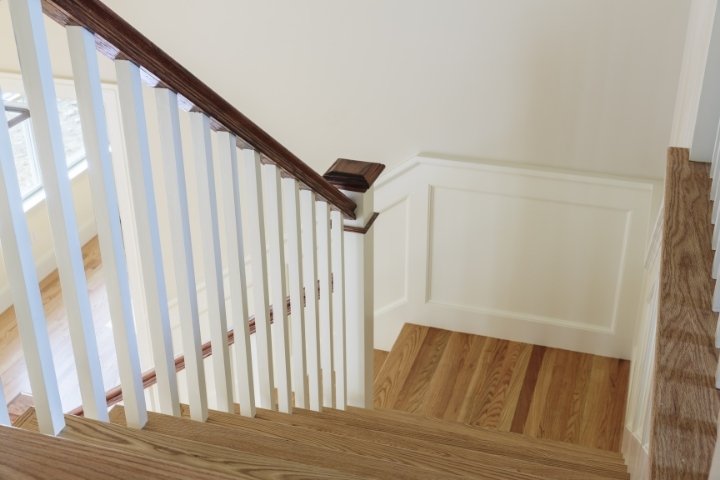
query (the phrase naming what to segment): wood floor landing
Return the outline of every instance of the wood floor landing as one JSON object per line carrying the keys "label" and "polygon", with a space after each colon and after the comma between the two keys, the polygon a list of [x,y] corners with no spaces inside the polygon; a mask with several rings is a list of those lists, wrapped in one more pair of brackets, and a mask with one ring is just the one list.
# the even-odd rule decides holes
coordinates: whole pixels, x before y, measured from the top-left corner
{"label": "wood floor landing", "polygon": [[375,380],[375,407],[397,410],[499,430],[608,450],[620,451],[629,373],[629,361],[568,351],[421,326],[406,324],[391,351],[377,373]]}

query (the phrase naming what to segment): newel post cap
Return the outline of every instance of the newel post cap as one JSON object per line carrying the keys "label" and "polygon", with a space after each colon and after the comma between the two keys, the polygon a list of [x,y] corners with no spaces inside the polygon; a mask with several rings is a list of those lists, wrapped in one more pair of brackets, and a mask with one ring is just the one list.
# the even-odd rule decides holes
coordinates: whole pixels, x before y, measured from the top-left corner
{"label": "newel post cap", "polygon": [[371,187],[385,168],[384,164],[345,159],[340,158],[336,160],[323,176],[325,180],[342,190],[365,193]]}

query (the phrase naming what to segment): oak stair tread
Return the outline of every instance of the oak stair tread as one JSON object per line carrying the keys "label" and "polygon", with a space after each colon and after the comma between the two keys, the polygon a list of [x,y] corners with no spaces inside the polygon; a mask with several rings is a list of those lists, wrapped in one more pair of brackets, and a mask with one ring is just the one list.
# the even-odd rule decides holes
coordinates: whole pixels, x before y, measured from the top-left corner
{"label": "oak stair tread", "polygon": [[[296,408],[292,416],[272,411],[259,409],[255,418],[269,421],[275,424],[283,423],[297,427],[352,436],[352,438],[363,438],[385,445],[393,445],[401,448],[432,449],[439,455],[452,455],[465,458],[468,452],[477,457],[479,462],[503,459],[506,466],[510,458],[513,469],[521,469],[528,464],[549,467],[543,475],[548,475],[552,468],[558,469],[558,474],[569,471],[580,472],[580,478],[589,478],[593,475],[610,478],[629,479],[622,455],[618,454],[556,442],[548,442],[517,434],[479,429],[452,422],[441,422],[401,412],[385,412],[352,408],[344,411],[325,408],[321,413]],[[238,422],[226,414],[211,417],[211,421],[223,421]]]}
{"label": "oak stair tread", "polygon": [[[467,449],[416,439],[411,436],[400,436],[341,425],[337,426],[331,422],[324,427],[322,420],[313,428],[302,421],[321,415],[316,412],[303,411],[307,416],[290,415],[259,409],[255,419],[224,412],[210,411],[208,424],[229,426],[236,431],[242,430],[244,435],[268,435],[294,442],[308,443],[333,451],[334,455],[350,453],[382,460],[396,464],[396,468],[404,468],[409,465],[427,469],[440,473],[460,474],[480,478],[527,478],[533,475],[548,479],[589,480],[608,477],[604,475],[596,475],[591,471],[579,471],[574,467],[570,469],[525,460],[509,459],[505,456],[491,454],[475,449]],[[614,478],[626,478],[610,470],[600,472]],[[168,422],[174,422],[181,427],[177,419],[164,419]],[[183,405],[183,415],[188,415],[188,408]]]}
{"label": "oak stair tread", "polygon": [[[270,452],[278,458],[289,459],[309,465],[326,465],[368,478],[406,479],[471,477],[481,479],[512,479],[567,478],[562,476],[538,476],[490,466],[481,469],[475,465],[457,464],[435,455],[428,457],[415,452],[398,448],[390,448],[370,442],[337,435],[323,434],[296,428],[288,429],[286,425],[210,410],[207,423],[192,422],[192,426],[188,426],[189,419],[151,413],[146,429],[173,437],[188,438],[229,448],[252,448],[262,452]],[[111,421],[121,424],[125,421],[122,407],[118,405],[111,413]],[[249,438],[253,438],[251,447],[241,444]]]}
{"label": "oak stair tread", "polygon": [[126,480],[130,478],[150,478],[158,480],[175,480],[179,478],[194,480],[228,479],[239,478],[159,459],[155,457],[97,445],[93,444],[49,436],[17,428],[0,426],[0,466],[0,479],[32,479],[75,480],[79,479],[106,480]]}
{"label": "oak stair tread", "polygon": [[[565,468],[489,454],[476,450],[464,449],[371,431],[343,426],[335,431],[317,431],[292,424],[296,418],[302,424],[302,418],[311,418],[321,415],[316,412],[297,410],[305,415],[290,415],[259,409],[257,418],[249,418],[229,413],[210,410],[207,423],[193,422],[192,432],[187,430],[187,419],[151,413],[146,429],[172,436],[178,436],[233,448],[244,439],[251,437],[260,452],[272,451],[281,458],[312,464],[329,460],[331,465],[337,468],[337,458],[351,459],[356,462],[353,472],[383,478],[445,478],[456,475],[465,477],[495,479],[528,479],[533,478],[590,480],[604,478],[627,478],[626,474],[583,464]],[[111,421],[124,424],[123,408],[118,406],[111,411]],[[373,472],[361,465],[369,460],[379,469]],[[305,457],[297,451],[309,448],[317,455]],[[187,417],[189,409],[183,405],[183,414]],[[222,435],[218,434],[217,427],[224,429]]]}
{"label": "oak stair tread", "polygon": [[[269,432],[258,431],[231,424],[220,424],[213,421],[220,412],[210,410],[208,421],[204,423],[192,421],[187,417],[175,417],[151,412],[145,430],[177,438],[191,439],[211,445],[242,451],[269,455],[283,460],[296,462],[310,466],[318,466],[330,468],[365,478],[432,479],[454,478],[454,475],[425,469],[421,466],[406,463],[399,466],[397,462],[387,461],[386,456],[369,457],[345,451],[339,456],[337,449],[331,450],[315,443],[305,437],[287,439],[278,434],[272,434],[272,427]],[[125,420],[123,407],[118,405],[111,411],[110,418],[111,422],[123,425]],[[487,476],[482,478],[494,479],[499,477]],[[520,478],[537,478],[535,477],[516,477]],[[252,422],[258,420],[248,419]]]}
{"label": "oak stair tread", "polygon": [[[323,478],[328,479],[369,478],[363,475],[356,475],[350,472],[310,465],[284,460],[275,456],[275,451],[268,449],[259,454],[252,446],[256,444],[256,438],[236,437],[236,448],[227,448],[214,444],[197,441],[196,435],[189,435],[192,440],[178,436],[170,436],[155,432],[147,428],[140,430],[126,427],[123,420],[123,425],[98,421],[70,415],[65,415],[66,426],[58,438],[81,444],[99,445],[110,450],[127,454],[174,464],[184,468],[197,469],[210,475],[202,478],[231,478],[254,479],[281,478]],[[190,420],[181,420],[185,431],[194,433],[206,425]],[[37,431],[38,426],[35,415],[30,415],[22,426],[24,430]],[[223,436],[227,434],[226,429],[215,430],[212,435]]]}

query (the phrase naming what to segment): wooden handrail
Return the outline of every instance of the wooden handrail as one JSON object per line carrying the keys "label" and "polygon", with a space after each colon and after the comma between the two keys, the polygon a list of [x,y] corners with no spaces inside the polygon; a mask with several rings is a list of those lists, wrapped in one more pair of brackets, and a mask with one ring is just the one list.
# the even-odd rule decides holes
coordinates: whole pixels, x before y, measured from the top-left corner
{"label": "wooden handrail", "polygon": [[228,130],[238,137],[239,146],[249,146],[256,150],[286,173],[293,177],[340,210],[349,218],[355,218],[356,204],[276,140],[258,126],[104,4],[97,0],[43,0],[43,12],[62,26],[81,26],[94,33],[98,50],[111,59],[127,59],[141,67],[144,80],[152,86],[169,88],[180,95],[185,109],[201,111],[210,117],[215,130]]}
{"label": "wooden handrail", "polygon": [[712,227],[709,221],[713,209],[708,194],[710,190],[709,164],[689,161],[689,150],[685,148],[670,148],[668,154],[668,163],[665,183],[664,222],[656,345],[650,450],[650,478],[707,478],[717,434],[717,420],[720,409],[720,395],[715,387],[715,372],[717,365],[717,353],[715,347],[715,332],[718,316],[712,309],[714,281],[711,276],[712,262]]}
{"label": "wooden handrail", "polygon": [[[106,401],[108,408],[120,403],[123,398],[122,389],[119,385],[106,392]],[[147,389],[157,383],[157,378],[155,369],[151,369],[143,373],[142,377],[143,389]],[[182,371],[185,367],[185,358],[183,354],[175,357],[174,363],[176,372]],[[210,341],[201,345],[202,358],[204,359],[212,355],[212,346]],[[250,316],[248,321],[250,335],[255,334],[256,328],[254,316]],[[83,407],[80,406],[67,413],[71,415],[83,416]],[[227,335],[228,339],[228,345],[234,345],[234,330],[229,330]],[[291,312],[290,298],[286,298],[286,311],[289,316]],[[270,306],[269,311],[270,322],[273,322],[273,310]]]}

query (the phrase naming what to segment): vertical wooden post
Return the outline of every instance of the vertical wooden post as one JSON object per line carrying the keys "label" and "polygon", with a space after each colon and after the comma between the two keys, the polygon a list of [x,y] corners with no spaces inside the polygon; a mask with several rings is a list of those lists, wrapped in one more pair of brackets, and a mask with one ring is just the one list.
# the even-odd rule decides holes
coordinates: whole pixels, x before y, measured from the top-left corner
{"label": "vertical wooden post", "polygon": [[292,412],[292,404],[291,399],[292,391],[290,375],[290,351],[288,321],[286,306],[286,277],[285,270],[286,266],[284,248],[284,236],[282,218],[282,206],[280,170],[274,165],[269,164],[261,166],[261,175],[263,182],[264,205],[267,228],[268,262],[268,281],[273,309],[273,321],[272,330],[274,378],[277,391],[278,408],[281,412],[288,413]]}
{"label": "vertical wooden post", "polygon": [[309,405],[309,391],[307,377],[307,365],[305,326],[305,317],[303,297],[303,270],[301,250],[301,233],[299,187],[297,180],[293,178],[282,178],[282,190],[284,217],[284,227],[287,237],[286,257],[287,257],[291,314],[292,336],[291,340],[292,352],[291,365],[292,385],[295,396],[295,407],[306,409]]}
{"label": "vertical wooden post", "polygon": [[[0,237],[7,276],[11,278],[10,287],[17,320],[17,324],[41,433],[56,435],[64,428],[65,424],[54,366],[40,290],[31,249],[30,235],[22,205],[20,190],[7,124],[4,120],[0,125]],[[4,111],[1,90],[0,92],[0,111]]]}
{"label": "vertical wooden post", "polygon": [[320,362],[319,326],[317,284],[318,278],[316,230],[315,194],[309,190],[301,190],[300,195],[300,214],[302,229],[302,256],[303,282],[305,294],[305,305],[306,351],[308,378],[309,402],[309,409],[316,411],[322,411],[322,382]]}
{"label": "vertical wooden post", "polygon": [[67,310],[70,336],[79,382],[84,411],[91,418],[103,420],[108,418],[100,363],[85,275],[77,224],[73,203],[62,136],[43,15],[40,0],[12,0],[9,4],[19,61],[21,65],[23,82],[31,113],[31,119],[46,198],[64,304]]}
{"label": "vertical wooden post", "polygon": [[331,214],[332,232],[332,274],[333,340],[334,367],[335,373],[335,408],[343,410],[347,407],[347,372],[345,324],[345,273],[344,220],[341,211],[333,210]]}
{"label": "vertical wooden post", "polygon": [[330,208],[327,202],[316,201],[317,255],[319,298],[320,358],[322,375],[323,395],[323,407],[335,408],[334,369],[333,338],[333,315],[331,281],[330,216]]}
{"label": "vertical wooden post", "polygon": [[[118,351],[126,350],[128,340],[137,343],[135,339],[124,339],[119,336],[124,332],[130,332],[134,338],[134,321],[127,261],[123,239],[118,198],[109,145],[108,131],[105,116],[94,35],[83,27],[66,27],[72,63],[80,117],[83,133],[91,189],[108,298],[113,325],[123,325],[114,328]],[[164,344],[153,330],[155,365],[163,413],[179,415],[179,406],[167,312],[166,308],[160,310],[165,314],[152,310],[157,317],[151,319],[151,325],[166,326],[167,333]],[[156,290],[149,289],[151,294]]]}
{"label": "vertical wooden post", "polygon": [[2,379],[0,379],[0,425],[11,426],[11,423],[9,415],[7,403],[6,402],[2,384]]}
{"label": "vertical wooden post", "polygon": [[227,261],[229,273],[229,289],[232,312],[234,319],[235,376],[241,415],[254,417],[256,412],[250,338],[248,320],[248,305],[244,247],[241,214],[241,204],[239,184],[239,168],[237,154],[237,138],[228,132],[218,132],[218,166],[221,199],[225,218],[225,228],[228,245],[227,252]]}
{"label": "vertical wooden post", "polygon": [[261,158],[259,153],[250,149],[243,149],[243,158],[245,169],[248,206],[245,210],[247,223],[249,228],[249,243],[251,260],[253,299],[255,314],[258,381],[258,388],[260,400],[260,407],[267,409],[277,409],[274,391],[275,384],[273,362],[272,333],[270,321],[269,303],[267,257],[261,171]]}
{"label": "vertical wooden post", "polygon": [[[205,421],[208,415],[207,396],[204,365],[201,350],[201,336],[199,322],[197,291],[190,229],[185,166],[176,94],[168,89],[159,88],[155,90],[159,126],[162,139],[162,164],[164,168],[165,186],[170,231],[173,241],[171,252],[175,270],[174,281],[175,283],[185,365],[186,382],[191,416],[194,420]],[[153,313],[152,306],[148,302],[148,311]],[[161,259],[161,254],[158,249],[157,258]],[[140,231],[138,235],[142,238],[144,232]],[[159,250],[159,236],[157,242]]]}
{"label": "vertical wooden post", "polygon": [[373,408],[373,359],[374,325],[373,270],[373,235],[371,227],[378,214],[373,211],[374,206],[372,185],[383,170],[385,165],[344,159],[338,159],[324,175],[325,179],[340,189],[357,204],[356,219],[345,221],[345,267],[346,323],[347,393],[347,405],[364,408]]}
{"label": "vertical wooden post", "polygon": [[198,204],[200,212],[200,236],[205,274],[206,295],[211,339],[213,349],[212,360],[217,405],[218,409],[227,412],[233,411],[233,398],[229,348],[227,334],[227,324],[222,262],[221,258],[218,215],[217,210],[217,199],[209,122],[209,118],[200,112],[191,112],[190,117],[194,152],[195,174],[197,182]]}

